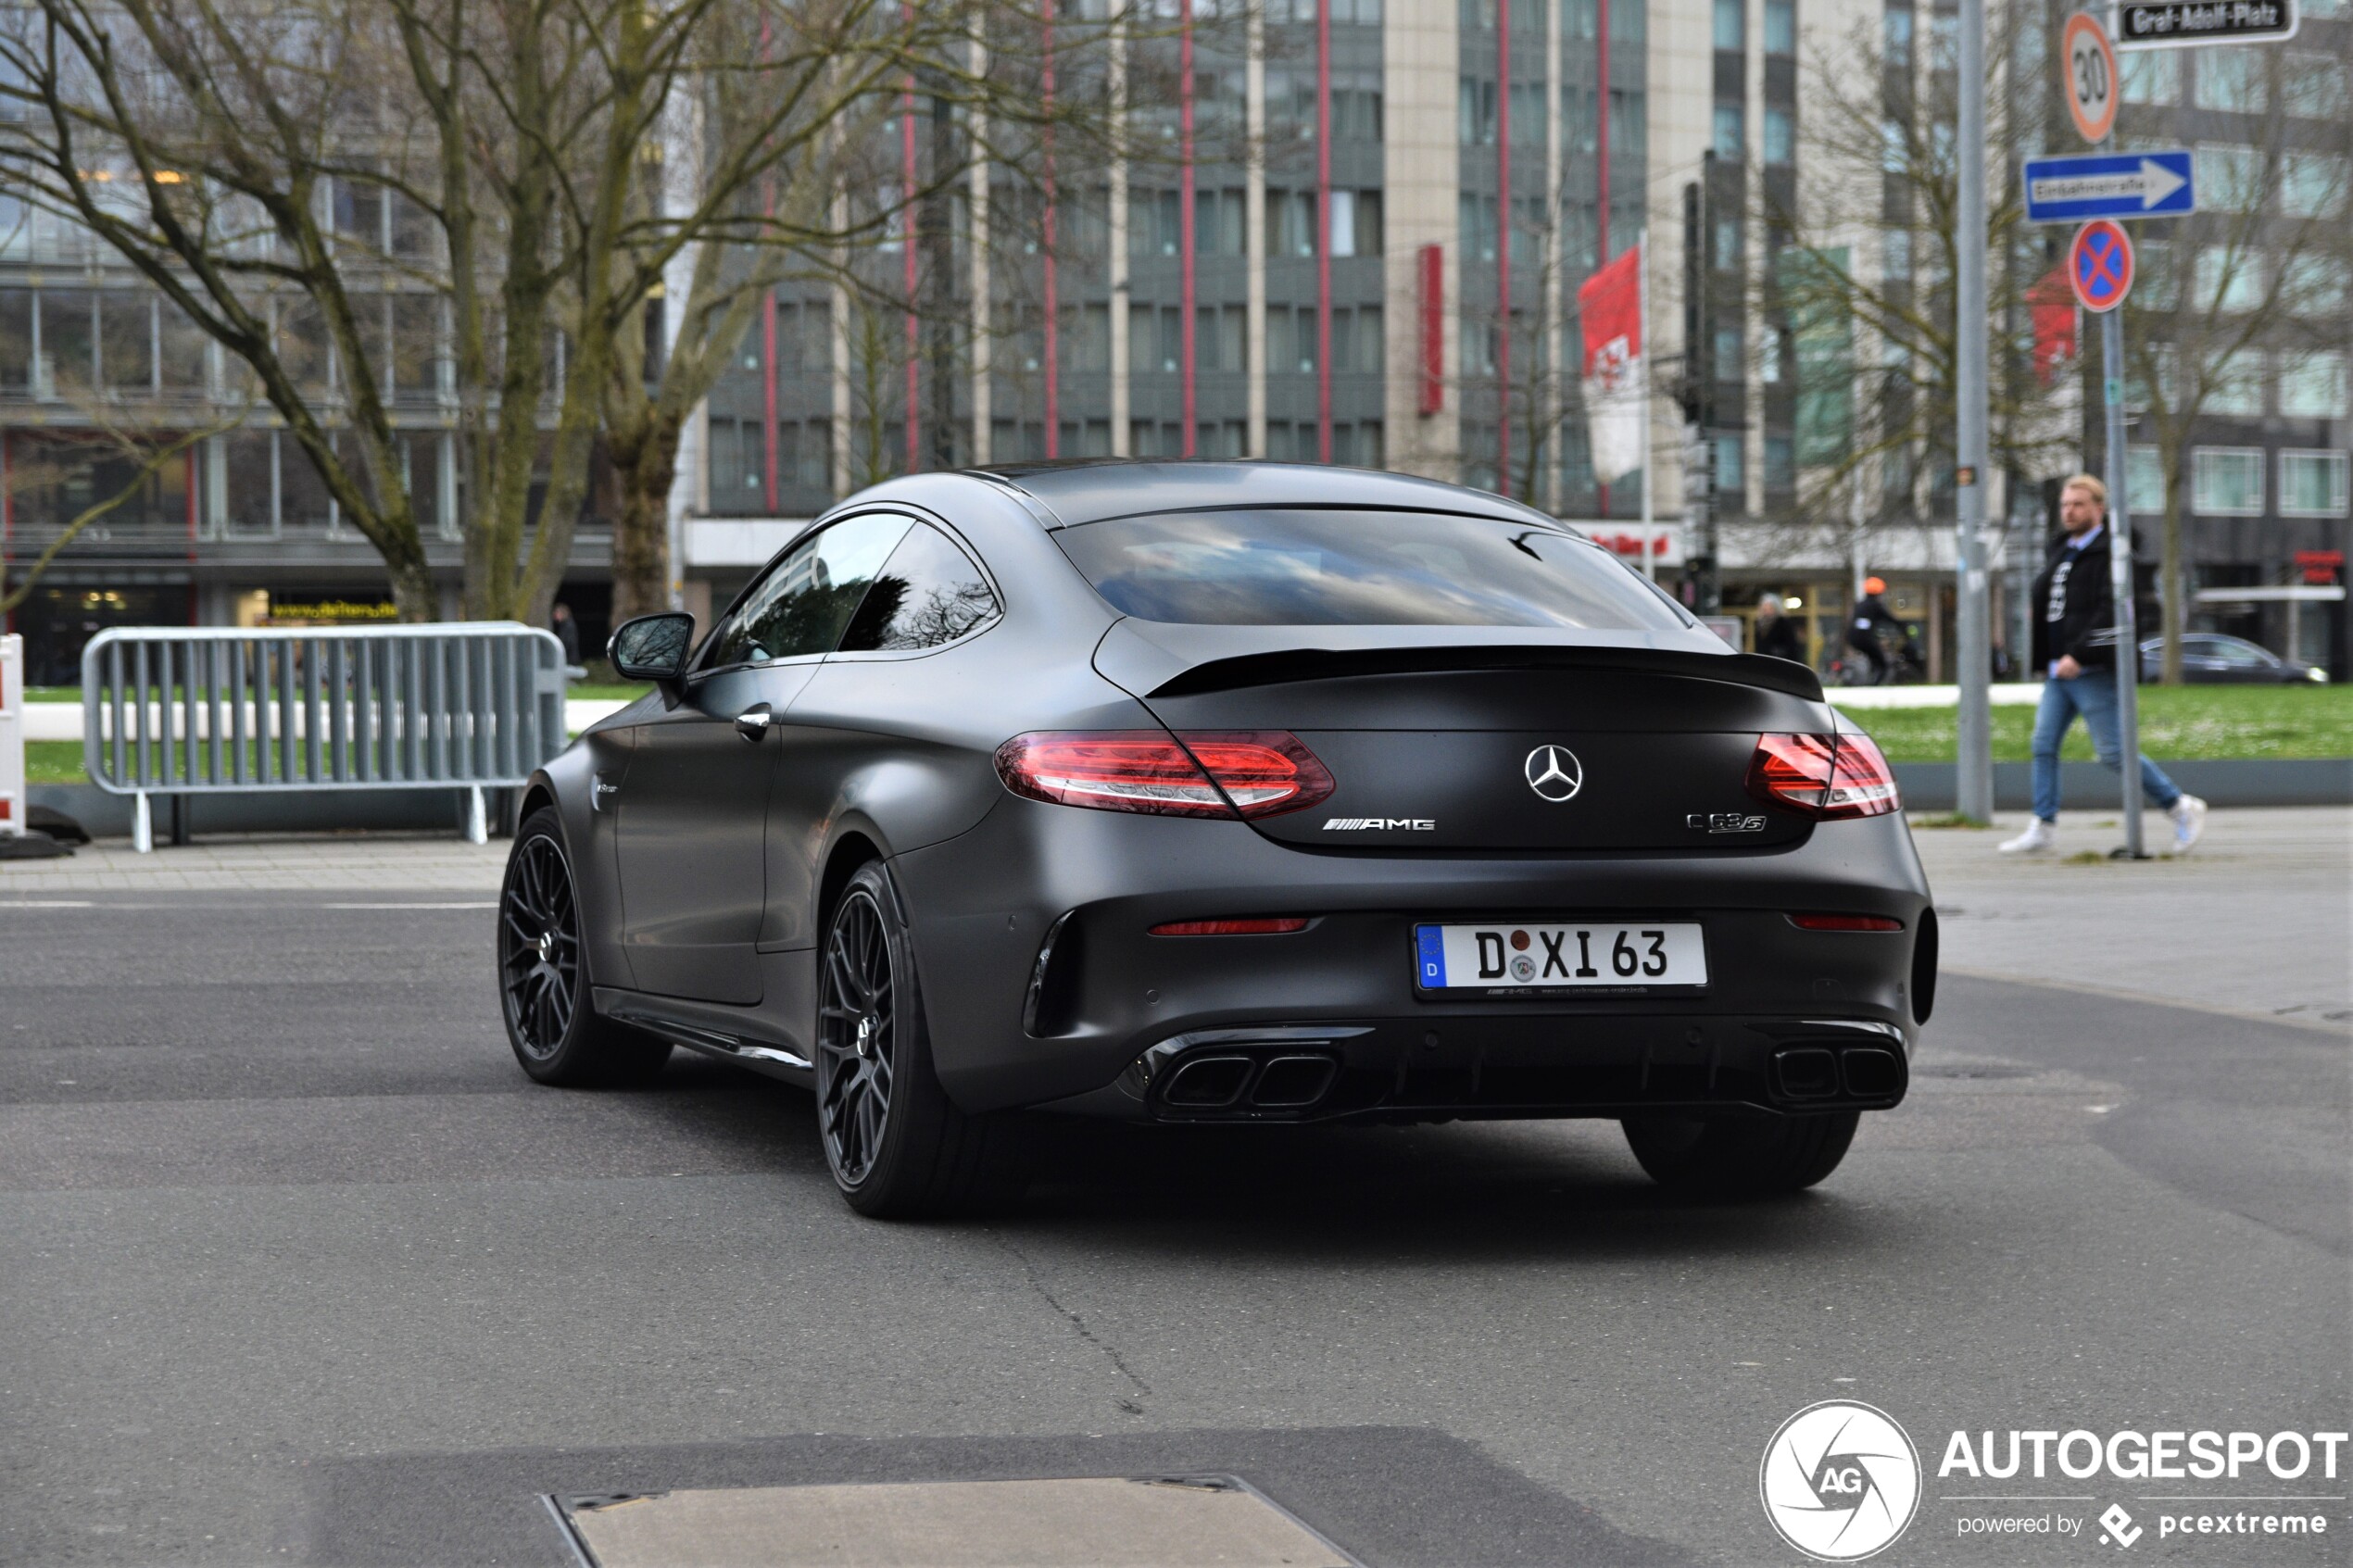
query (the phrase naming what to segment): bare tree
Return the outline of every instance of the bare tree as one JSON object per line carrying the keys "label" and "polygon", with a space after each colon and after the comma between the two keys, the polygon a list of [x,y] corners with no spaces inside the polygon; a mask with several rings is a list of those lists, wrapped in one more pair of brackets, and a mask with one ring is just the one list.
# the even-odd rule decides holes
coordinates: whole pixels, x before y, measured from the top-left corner
{"label": "bare tree", "polygon": [[[2265,356],[2276,353],[2288,385],[2301,360],[2331,354],[2341,368],[2348,344],[2347,295],[2349,129],[2344,52],[2248,47],[2195,51],[2203,108],[2241,111],[2247,142],[2207,147],[2199,169],[2198,212],[2139,245],[2135,284],[2126,302],[2127,368],[2139,434],[2155,451],[2163,487],[2160,566],[2164,683],[2179,684],[2189,599],[2184,522],[2189,447],[2201,420],[2218,413],[2260,415]],[[2178,97],[2185,51],[2127,57],[2128,82],[2139,77],[2145,98]]]}

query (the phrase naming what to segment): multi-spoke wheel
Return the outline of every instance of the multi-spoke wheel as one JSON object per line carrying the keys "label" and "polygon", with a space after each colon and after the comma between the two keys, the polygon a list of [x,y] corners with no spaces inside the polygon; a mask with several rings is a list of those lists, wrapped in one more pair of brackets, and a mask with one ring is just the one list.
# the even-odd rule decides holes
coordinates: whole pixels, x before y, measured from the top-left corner
{"label": "multi-spoke wheel", "polygon": [[562,1085],[643,1080],[658,1072],[671,1050],[668,1043],[598,1017],[591,1005],[579,904],[557,813],[545,808],[522,822],[511,851],[498,908],[497,959],[503,1017],[512,1049],[527,1073],[541,1082]]}
{"label": "multi-spoke wheel", "polygon": [[829,1166],[846,1199],[861,1212],[878,1217],[910,1217],[963,1210],[1001,1193],[1014,1177],[1001,1118],[963,1114],[949,1100],[935,1073],[920,990],[899,905],[880,864],[868,863],[855,873],[833,907],[822,951],[815,1037],[817,1123]]}

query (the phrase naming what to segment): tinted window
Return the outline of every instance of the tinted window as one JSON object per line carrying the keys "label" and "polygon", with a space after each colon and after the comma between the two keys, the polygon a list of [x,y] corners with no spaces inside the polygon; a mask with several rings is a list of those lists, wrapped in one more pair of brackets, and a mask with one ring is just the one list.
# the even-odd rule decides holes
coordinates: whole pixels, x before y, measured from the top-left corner
{"label": "tinted window", "polygon": [[978,569],[962,550],[934,528],[919,523],[912,528],[874,579],[839,644],[840,651],[899,651],[929,648],[955,640],[993,619],[998,611],[995,596]]}
{"label": "tinted window", "polygon": [[1439,624],[1668,630],[1690,624],[1669,601],[1600,549],[1561,532],[1512,521],[1431,513],[1266,510],[1172,515],[1115,520],[1062,530],[1053,536],[1101,595],[1116,608],[1143,620],[1195,624]]}
{"label": "tinted window", "polygon": [[754,588],[716,633],[703,669],[832,652],[875,576],[910,527],[910,519],[888,514],[869,514],[837,522],[792,550]]}

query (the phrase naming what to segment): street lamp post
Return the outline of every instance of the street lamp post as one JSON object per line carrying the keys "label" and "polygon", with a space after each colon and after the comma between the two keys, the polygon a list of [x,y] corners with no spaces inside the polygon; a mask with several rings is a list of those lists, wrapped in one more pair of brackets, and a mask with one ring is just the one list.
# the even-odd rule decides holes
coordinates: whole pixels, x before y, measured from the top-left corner
{"label": "street lamp post", "polygon": [[1994,806],[1990,750],[1990,644],[1983,529],[1987,459],[1987,368],[1984,12],[1983,0],[1958,0],[1958,172],[1956,300],[1956,368],[1957,422],[1956,436],[1957,724],[1957,810],[1971,822],[1990,822]]}

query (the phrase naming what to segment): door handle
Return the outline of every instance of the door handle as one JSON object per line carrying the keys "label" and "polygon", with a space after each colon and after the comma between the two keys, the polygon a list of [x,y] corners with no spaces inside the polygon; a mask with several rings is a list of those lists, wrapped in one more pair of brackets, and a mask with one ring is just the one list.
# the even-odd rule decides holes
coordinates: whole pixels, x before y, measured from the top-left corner
{"label": "door handle", "polygon": [[736,728],[746,741],[755,743],[761,741],[775,720],[770,704],[760,703],[741,713],[735,720]]}

